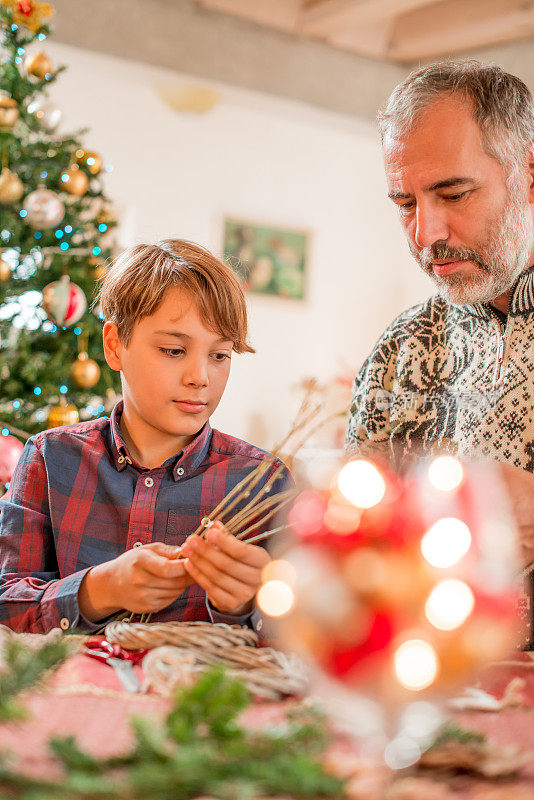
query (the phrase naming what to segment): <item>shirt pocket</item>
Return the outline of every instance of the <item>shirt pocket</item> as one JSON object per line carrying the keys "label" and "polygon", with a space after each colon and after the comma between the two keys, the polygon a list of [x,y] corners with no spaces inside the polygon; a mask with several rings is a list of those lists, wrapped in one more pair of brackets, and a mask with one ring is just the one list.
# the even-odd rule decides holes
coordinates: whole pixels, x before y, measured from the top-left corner
{"label": "shirt pocket", "polygon": [[183,510],[177,511],[169,511],[167,517],[167,522],[164,542],[173,546],[179,546],[184,543],[188,536],[194,533],[198,526],[203,514],[199,515],[198,508],[196,512],[188,513]]}

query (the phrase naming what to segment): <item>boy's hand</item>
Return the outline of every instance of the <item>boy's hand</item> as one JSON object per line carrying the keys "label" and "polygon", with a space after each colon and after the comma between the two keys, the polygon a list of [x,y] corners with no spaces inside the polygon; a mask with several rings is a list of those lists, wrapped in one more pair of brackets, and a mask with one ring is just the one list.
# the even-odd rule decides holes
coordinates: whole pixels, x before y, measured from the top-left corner
{"label": "boy's hand", "polygon": [[136,613],[157,612],[170,604],[194,581],[186,571],[182,560],[175,560],[181,548],[158,543],[153,543],[129,550],[112,560],[94,567],[87,573],[79,589],[78,600],[81,614],[87,619],[95,622],[113,613],[123,609]]}
{"label": "boy's hand", "polygon": [[220,522],[215,522],[203,539],[197,536],[191,536],[182,547],[181,554],[186,557],[185,568],[190,575],[205,591],[212,605],[222,612],[238,615],[248,613],[252,608],[252,601],[260,585],[262,570],[271,559],[264,548],[238,540],[233,535],[229,534]]}

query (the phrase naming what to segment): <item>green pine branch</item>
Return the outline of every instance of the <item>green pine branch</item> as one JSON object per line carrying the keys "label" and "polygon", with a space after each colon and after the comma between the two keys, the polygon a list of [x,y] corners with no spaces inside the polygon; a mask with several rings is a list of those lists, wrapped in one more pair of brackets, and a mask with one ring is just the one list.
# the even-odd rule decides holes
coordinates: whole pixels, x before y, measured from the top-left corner
{"label": "green pine branch", "polygon": [[25,710],[17,703],[19,694],[31,688],[53,669],[68,657],[69,647],[65,639],[46,642],[40,649],[35,650],[29,648],[13,637],[7,639],[2,649],[2,670],[0,674],[0,723],[25,716]]}
{"label": "green pine branch", "polygon": [[20,800],[38,797],[42,800],[74,800],[81,796],[110,800],[187,800],[204,795],[225,800],[248,800],[260,796],[290,795],[296,798],[344,798],[344,783],[326,772],[320,761],[329,739],[326,721],[318,712],[307,708],[294,711],[280,727],[270,730],[252,731],[239,724],[238,717],[251,701],[248,692],[240,681],[230,678],[222,668],[214,668],[200,677],[194,686],[177,692],[172,709],[163,723],[139,717],[133,721],[135,740],[132,750],[123,757],[100,760],[81,750],[72,737],[57,737],[51,741],[51,750],[64,768],[64,777],[60,782],[31,779],[14,772],[4,763],[0,765],[0,784]]}

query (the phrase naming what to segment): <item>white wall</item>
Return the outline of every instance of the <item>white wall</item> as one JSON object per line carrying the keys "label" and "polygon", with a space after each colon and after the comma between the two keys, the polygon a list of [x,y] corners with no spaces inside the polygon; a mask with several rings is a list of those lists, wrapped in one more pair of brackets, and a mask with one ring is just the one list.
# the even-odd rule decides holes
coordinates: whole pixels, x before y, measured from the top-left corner
{"label": "white wall", "polygon": [[394,209],[386,198],[380,151],[373,125],[296,103],[219,85],[223,101],[205,116],[175,113],[161,102],[154,87],[173,82],[202,83],[192,77],[49,42],[45,46],[55,63],[69,66],[52,91],[52,98],[63,108],[62,132],[90,125],[86,146],[99,152],[115,169],[106,179],[107,192],[123,210],[122,241],[126,244],[172,236],[192,239],[220,254],[223,214],[312,231],[306,299],[303,303],[249,294],[252,339],[258,354],[235,357],[229,387],[213,422],[217,427],[269,447],[284,431],[301,397],[295,387],[301,378],[313,375],[323,380],[357,369],[386,324],[404,308],[427,296],[432,289],[409,255]]}

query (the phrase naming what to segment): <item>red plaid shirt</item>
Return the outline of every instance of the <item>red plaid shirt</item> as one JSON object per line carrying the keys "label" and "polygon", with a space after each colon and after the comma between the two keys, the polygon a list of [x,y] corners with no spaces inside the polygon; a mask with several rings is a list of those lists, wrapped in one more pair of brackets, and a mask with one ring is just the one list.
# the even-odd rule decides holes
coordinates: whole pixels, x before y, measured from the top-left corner
{"label": "red plaid shirt", "polygon": [[[78,627],[93,631],[99,627],[82,617],[78,604],[78,590],[85,575],[91,567],[115,558],[130,548],[153,542],[181,545],[199,523],[245,475],[268,456],[265,452],[245,442],[213,430],[208,423],[184,450],[155,469],[144,469],[131,458],[118,427],[123,406],[120,402],[113,410],[111,417],[50,430],[31,437],[25,446],[8,491],[0,501],[0,622],[18,631],[42,633],[59,626],[65,630]],[[234,617],[220,613],[209,604],[203,589],[196,584],[191,586],[170,606],[153,616],[153,620],[205,620],[248,624],[258,630],[262,624],[258,610],[244,617]],[[287,472],[274,484],[273,493],[282,489],[288,477]],[[265,482],[278,466],[278,461],[268,472]]]}

